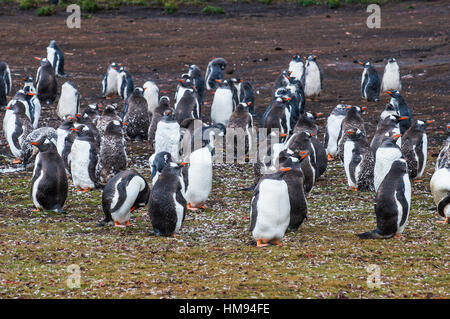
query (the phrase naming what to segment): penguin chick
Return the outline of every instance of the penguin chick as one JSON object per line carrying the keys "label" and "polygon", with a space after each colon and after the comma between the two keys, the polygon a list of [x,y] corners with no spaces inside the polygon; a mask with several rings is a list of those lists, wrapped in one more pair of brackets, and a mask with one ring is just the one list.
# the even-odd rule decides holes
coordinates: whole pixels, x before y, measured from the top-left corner
{"label": "penguin chick", "polygon": [[104,135],[101,140],[99,161],[100,159],[100,182],[105,183],[111,178],[120,172],[127,169],[128,161],[125,142],[123,134],[122,122],[113,119],[107,126]]}
{"label": "penguin chick", "polygon": [[147,100],[143,96],[144,89],[137,87],[127,101],[128,108],[122,117],[123,121],[127,123],[126,129],[126,133],[128,137],[132,139],[143,140],[147,140],[148,131],[150,123]]}

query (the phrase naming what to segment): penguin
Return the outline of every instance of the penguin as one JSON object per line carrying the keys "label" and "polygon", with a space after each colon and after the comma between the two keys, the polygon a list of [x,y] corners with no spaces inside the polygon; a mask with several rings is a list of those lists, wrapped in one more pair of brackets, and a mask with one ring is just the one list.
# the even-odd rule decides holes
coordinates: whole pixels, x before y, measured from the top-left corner
{"label": "penguin", "polygon": [[379,102],[380,86],[380,81],[376,70],[370,62],[359,62],[364,68],[361,79],[361,92],[362,98],[368,101],[374,101]]}
{"label": "penguin", "polygon": [[220,123],[226,126],[234,110],[235,106],[233,100],[233,94],[230,85],[227,80],[217,80],[218,85],[215,92],[211,108],[211,119],[212,123]]}
{"label": "penguin", "polygon": [[330,114],[327,119],[326,132],[325,131],[324,145],[329,161],[332,161],[337,156],[338,150],[338,141],[341,135],[341,129],[342,121],[346,116],[348,109],[346,104],[337,104],[334,108]]}
{"label": "penguin", "polygon": [[[35,88],[33,83],[29,83],[25,82],[24,88],[22,89],[25,94],[25,102],[26,100],[28,106],[26,109],[26,113],[32,123],[34,129],[36,129],[38,126],[39,121],[41,113],[41,105],[39,100],[37,96],[37,92]],[[28,77],[31,78],[32,80],[32,77]]]}
{"label": "penguin", "polygon": [[187,203],[183,195],[183,188],[181,174],[182,165],[178,165],[177,167],[168,166],[163,169],[152,189],[149,200],[149,215],[152,225],[154,233],[160,236],[173,236],[179,232],[185,217]]}
{"label": "penguin", "polygon": [[286,87],[290,83],[292,71],[290,71],[287,69],[284,70],[283,69],[275,81],[273,88],[273,92],[282,87]]}
{"label": "penguin", "polygon": [[61,88],[61,95],[60,95],[57,107],[57,114],[61,120],[66,115],[74,116],[80,112],[80,101],[81,97],[78,91],[71,82],[65,82]]}
{"label": "penguin", "polygon": [[150,195],[150,189],[144,177],[134,170],[123,170],[112,177],[105,186],[102,193],[102,206],[105,217],[97,226],[102,226],[114,223],[114,226],[119,227],[131,226],[130,221],[131,213],[140,207],[143,207],[147,205]]}
{"label": "penguin", "polygon": [[27,88],[33,88],[35,91],[34,80],[32,76],[27,76],[23,78],[24,85],[23,90],[26,91],[27,91]]}
{"label": "penguin", "polygon": [[400,237],[407,223],[411,204],[411,185],[408,176],[407,162],[403,159],[396,159],[388,168],[388,172],[378,189],[375,200],[375,211],[377,222],[377,229],[356,235],[362,239],[376,239],[383,238]]}
{"label": "penguin", "polygon": [[450,123],[448,123],[447,126],[447,130],[448,136],[445,142],[444,146],[441,150],[436,161],[435,166],[435,170],[437,170],[445,166],[448,161],[450,161],[450,152],[448,151],[450,148]]}
{"label": "penguin", "polygon": [[153,115],[154,110],[158,107],[159,103],[159,89],[157,85],[152,81],[146,81],[143,86],[144,91],[143,95],[147,102],[148,109],[148,113],[149,115]]}
{"label": "penguin", "polygon": [[36,77],[36,87],[38,98],[40,102],[44,102],[47,104],[52,104],[56,98],[58,92],[56,76],[51,64],[47,58],[43,58],[35,57],[36,60],[40,61],[40,66],[38,69]]}
{"label": "penguin", "polygon": [[123,132],[123,126],[122,122],[113,119],[107,126],[101,141],[99,159],[99,167],[100,181],[104,183],[121,171],[126,170],[129,161],[126,150],[126,144]]}
{"label": "penguin", "polygon": [[281,167],[278,172],[270,174],[263,175],[254,189],[250,209],[250,225],[249,229],[258,247],[264,247],[270,244],[280,246],[281,244],[280,240],[284,237],[290,222],[290,214],[291,210],[288,185],[283,178],[285,173],[291,170],[289,168]]}
{"label": "penguin", "polygon": [[365,129],[365,125],[361,115],[366,109],[365,107],[353,106],[345,106],[348,110],[346,115],[342,122],[341,126],[341,130],[340,137],[338,141],[338,155],[342,162],[343,161],[344,149],[344,144],[349,135],[344,133],[351,129],[359,129],[365,137],[367,134]]}
{"label": "penguin", "polygon": [[302,86],[299,80],[295,79],[291,77],[288,84],[285,88],[290,92],[289,96],[293,99],[290,101],[291,109],[291,117],[292,127],[294,126],[300,115],[304,112],[305,106],[305,94]]}
{"label": "penguin", "polygon": [[374,157],[366,138],[359,129],[350,129],[345,133],[349,136],[344,145],[344,166],[347,178],[348,184],[351,190],[358,191],[374,191]]}
{"label": "penguin", "polygon": [[56,149],[56,146],[44,136],[40,140],[31,142],[30,143],[38,148],[39,152],[37,155],[33,172],[33,176],[31,182],[31,197],[34,205],[37,211],[41,210],[58,212],[59,213],[65,213],[63,207],[67,197],[68,191],[68,184],[63,161]]}
{"label": "penguin", "polygon": [[402,86],[401,85],[399,66],[396,59],[394,58],[389,58],[384,70],[384,72],[381,84],[381,90],[384,92],[389,90],[390,91],[401,91]]}
{"label": "penguin", "polygon": [[288,110],[289,114],[289,123],[290,127],[294,127],[295,123],[291,114],[292,113],[293,105],[296,102],[292,100],[295,98],[292,94],[290,90],[289,90],[285,87],[280,87],[274,91],[273,97],[271,102],[264,112],[260,122],[260,127],[264,127],[265,126],[265,122],[269,113],[271,110],[274,103],[277,99],[281,99],[285,104]]}
{"label": "penguin", "polygon": [[188,66],[188,75],[191,80],[192,80],[195,87],[198,95],[198,100],[201,107],[204,103],[205,82],[203,78],[202,73],[200,69],[197,65],[193,64],[189,65]]}
{"label": "penguin", "polygon": [[378,124],[384,120],[387,116],[391,115],[398,116],[400,115],[397,109],[391,103],[387,103],[384,109],[380,115],[380,118]]}
{"label": "penguin", "polygon": [[164,151],[156,154],[155,155],[151,163],[151,177],[152,185],[154,186],[159,176],[164,168],[168,166],[176,167],[179,165],[173,161],[170,153]]}
{"label": "penguin", "polygon": [[131,73],[125,67],[121,66],[119,70],[119,73],[117,79],[117,90],[119,95],[121,99],[126,101],[130,95],[134,92],[134,82]]}
{"label": "penguin", "polygon": [[383,181],[391,166],[394,161],[399,159],[403,157],[400,147],[397,145],[396,141],[399,136],[395,135],[390,138],[386,138],[381,144],[376,151],[375,155],[374,178],[374,188],[376,192],[377,192],[380,185]]}
{"label": "penguin", "polygon": [[427,159],[427,155],[428,141],[426,131],[426,125],[430,124],[435,121],[427,121],[427,123],[421,120],[415,120],[412,125],[405,133],[402,137],[401,150],[405,158],[408,165],[408,172],[411,180],[422,177],[423,173],[425,169]]}
{"label": "penguin", "polygon": [[130,96],[127,101],[127,108],[124,107],[122,117],[123,121],[127,123],[126,129],[126,133],[128,137],[132,139],[145,140],[147,139],[148,131],[150,123],[147,101],[143,95],[144,91],[142,87],[136,87],[133,92]]}
{"label": "penguin", "polygon": [[[249,155],[254,145],[256,138],[256,132],[254,128],[253,119],[252,115],[249,111],[249,104],[244,102],[243,102],[238,104],[238,105],[232,114],[227,124],[226,128],[227,132],[232,132],[237,135],[233,139],[233,149],[234,157],[238,159],[242,158]],[[242,147],[238,146],[241,145]]]}
{"label": "penguin", "polygon": [[12,113],[8,114],[6,125],[4,126],[5,136],[10,148],[11,152],[15,157],[12,163],[14,164],[18,164],[22,163],[21,159],[22,153],[22,147],[25,140],[28,135],[32,132],[33,128],[30,119],[26,116],[25,111],[25,105],[17,101],[15,103],[6,107],[6,109],[12,111]]}
{"label": "penguin", "polygon": [[377,129],[371,141],[370,146],[374,154],[379,146],[380,146],[383,140],[387,137],[400,134],[400,130],[399,125],[400,121],[407,120],[409,117],[401,117],[397,115],[388,115],[382,121],[378,123]]}
{"label": "penguin", "polygon": [[176,120],[175,115],[173,109],[165,110],[162,120],[158,121],[157,128],[155,134],[155,141],[154,154],[158,154],[160,152],[166,151],[170,153],[173,161],[178,163],[179,157],[179,144],[181,137],[180,130],[180,126]]}
{"label": "penguin", "polygon": [[225,59],[221,58],[213,58],[208,64],[205,76],[206,89],[209,91],[217,88],[218,84],[219,83],[215,80],[221,80],[224,76],[223,72],[227,65],[227,63]]}
{"label": "penguin", "polygon": [[179,80],[179,86],[176,93],[175,100],[175,115],[177,120],[180,125],[184,119],[190,118],[199,119],[201,113],[200,105],[195,88],[190,78]]}
{"label": "penguin", "polygon": [[163,118],[164,114],[165,111],[171,109],[170,104],[170,98],[166,96],[162,96],[159,100],[159,104],[157,108],[154,109],[152,115],[147,135],[148,137],[149,144],[153,147],[155,135],[158,123]]}
{"label": "penguin", "polygon": [[321,69],[316,61],[317,56],[313,55],[309,55],[307,59],[305,65],[305,86],[304,84],[305,97],[315,99],[319,96],[322,90],[323,86],[323,74]]}
{"label": "penguin", "polygon": [[95,188],[102,188],[102,185],[98,181],[99,178],[97,168],[99,159],[98,152],[98,148],[95,141],[93,133],[86,125],[80,125],[77,127],[71,129],[76,132],[75,138],[73,142],[68,160],[72,177],[73,183],[77,190],[83,192],[87,192]]}
{"label": "penguin", "polygon": [[75,131],[71,130],[74,128],[74,118],[70,116],[66,116],[63,121],[56,131],[57,137],[57,145],[56,143],[58,153],[61,157],[63,161],[67,174],[70,174],[70,167],[68,163],[68,159],[75,136]]}
{"label": "penguin", "polygon": [[[445,219],[436,222],[441,223],[448,224],[450,217],[450,161],[447,161],[444,166],[436,170],[433,175],[430,181],[430,186],[431,192],[439,214],[441,216]],[[450,150],[447,150],[447,156],[450,156]]]}
{"label": "penguin", "polygon": [[289,71],[291,72],[291,76],[296,79],[299,80],[302,85],[303,89],[305,86],[305,64],[303,63],[303,59],[301,55],[297,54],[293,55],[292,55],[288,70]]}
{"label": "penguin", "polygon": [[323,113],[307,112],[303,112],[305,113],[300,114],[300,116],[294,127],[294,133],[304,131],[309,133],[313,135],[313,136],[317,136],[318,132],[318,128],[317,124],[315,124],[316,119],[319,117],[323,116]]}
{"label": "penguin", "polygon": [[97,120],[96,128],[102,137],[105,130],[108,123],[114,120],[122,121],[121,117],[117,114],[117,108],[115,105],[109,104],[103,110],[102,114]]}
{"label": "penguin", "polygon": [[63,53],[61,49],[58,45],[55,40],[51,40],[51,41],[48,47],[46,48],[47,52],[47,58],[48,60],[51,64],[56,75],[62,77],[68,77],[68,76],[64,71],[64,57]]}
{"label": "penguin", "polygon": [[10,70],[8,64],[4,61],[0,61],[0,107],[8,105],[7,104],[7,99],[6,97],[10,94],[12,85],[11,75]]}
{"label": "penguin", "polygon": [[84,119],[86,116],[89,117],[90,121],[96,126],[99,118],[100,117],[99,112],[101,108],[101,106],[100,104],[92,103],[85,108],[81,114]]}
{"label": "penguin", "polygon": [[403,116],[408,117],[408,120],[405,120],[400,123],[400,131],[402,135],[406,132],[412,124],[413,118],[412,113],[403,97],[402,96],[399,91],[387,91],[385,92],[391,96],[390,102],[395,108],[398,112],[399,115],[403,117]]}
{"label": "penguin", "polygon": [[238,103],[236,103],[236,104],[244,102],[248,104],[249,106],[249,110],[250,114],[254,117],[256,116],[254,102],[255,104],[255,97],[254,93],[253,88],[250,82],[235,78],[231,78],[233,79],[230,79],[231,84],[235,87],[237,94],[237,98]]}
{"label": "penguin", "polygon": [[21,153],[21,161],[25,170],[28,164],[34,162],[38,149],[31,144],[31,142],[37,141],[41,139],[45,138],[51,142],[56,145],[57,143],[57,134],[55,129],[51,127],[42,127],[35,129],[30,133],[27,136],[22,145]]}
{"label": "penguin", "polygon": [[288,96],[283,98],[278,98],[273,102],[267,115],[263,122],[263,128],[267,128],[267,134],[270,134],[275,131],[275,135],[279,133],[282,137],[283,142],[288,139],[291,132],[290,109],[287,103],[288,103],[290,99]]}
{"label": "penguin", "polygon": [[117,94],[119,94],[119,90],[120,86],[118,86],[119,70],[122,65],[116,62],[112,62],[108,67],[106,72],[102,80],[102,94],[103,98],[109,99],[112,95]]}
{"label": "penguin", "polygon": [[92,133],[93,137],[98,149],[100,148],[101,139],[103,136],[103,134],[100,134],[99,129],[98,131],[97,127],[92,121],[88,114],[85,113],[84,115],[78,113],[78,114],[75,115],[75,119],[74,126],[76,128],[81,125],[87,126]]}

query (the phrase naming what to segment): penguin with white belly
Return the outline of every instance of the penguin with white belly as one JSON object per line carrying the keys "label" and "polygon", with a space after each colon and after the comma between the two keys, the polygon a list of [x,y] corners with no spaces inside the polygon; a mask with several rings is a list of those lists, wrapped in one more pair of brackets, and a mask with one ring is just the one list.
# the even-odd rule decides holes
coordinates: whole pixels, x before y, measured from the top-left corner
{"label": "penguin with white belly", "polygon": [[395,237],[399,238],[403,232],[408,220],[411,203],[411,185],[408,175],[407,162],[403,159],[396,159],[390,166],[385,178],[378,189],[375,201],[375,211],[377,222],[377,229],[356,235],[362,239],[378,239]]}
{"label": "penguin with white belly", "polygon": [[307,59],[305,65],[305,86],[304,84],[305,97],[315,99],[319,96],[322,90],[323,80],[323,74],[317,62],[316,63],[317,56],[311,54]]}
{"label": "penguin with white belly", "polygon": [[24,142],[26,138],[33,130],[31,122],[27,115],[25,113],[25,105],[17,100],[15,103],[6,107],[7,111],[10,110],[13,112],[8,114],[7,120],[4,130],[6,139],[7,140],[11,151],[15,158],[12,163],[14,164],[18,164],[22,163],[21,157],[22,155],[22,147]]}
{"label": "penguin with white belly", "polygon": [[173,236],[179,232],[185,217],[187,203],[183,195],[183,188],[181,174],[182,165],[177,165],[177,167],[168,166],[163,169],[152,189],[149,200],[149,215],[153,228],[154,233],[159,236]]}
{"label": "penguin with white belly", "polygon": [[133,139],[142,140],[146,140],[150,123],[147,101],[143,95],[144,91],[141,87],[136,87],[133,92],[127,100],[124,107],[122,115],[123,121],[127,123],[126,129],[126,133],[129,138]]}
{"label": "penguin with white belly", "polygon": [[6,97],[10,94],[12,85],[10,69],[7,63],[3,61],[0,61],[0,107],[6,106],[7,104],[7,99]]}
{"label": "penguin with white belly", "polygon": [[56,149],[56,146],[49,140],[45,136],[39,140],[30,143],[35,146],[40,150],[36,158],[35,165],[31,182],[31,197],[34,205],[37,211],[41,210],[58,212],[59,213],[65,213],[63,207],[67,197],[68,189],[68,184],[63,161]]}
{"label": "penguin with white belly", "polygon": [[344,166],[347,177],[348,185],[352,191],[374,191],[373,181],[374,183],[374,157],[366,138],[359,129],[351,129],[345,133],[349,135],[349,137],[344,144]]}
{"label": "penguin with white belly", "polygon": [[380,115],[380,118],[378,123],[382,122],[386,117],[390,115],[399,116],[399,112],[398,111],[395,107],[395,106],[390,103],[387,103],[384,109]]}
{"label": "penguin with white belly", "polygon": [[201,111],[197,93],[194,85],[190,78],[186,78],[179,81],[179,86],[176,93],[175,100],[175,112],[176,118],[179,124],[180,124],[186,119],[190,118],[199,119],[201,115]]}
{"label": "penguin with white belly", "polygon": [[155,139],[154,154],[158,154],[160,152],[166,151],[170,153],[172,157],[173,161],[178,162],[179,156],[179,145],[181,137],[180,126],[177,121],[174,113],[173,109],[169,109],[164,112],[163,119],[159,121],[155,134]]}
{"label": "penguin with white belly", "polygon": [[114,223],[114,226],[119,227],[131,226],[130,221],[131,213],[140,207],[144,207],[148,202],[150,194],[150,189],[145,179],[138,173],[134,170],[125,170],[118,173],[112,178],[108,182],[105,186],[102,193],[102,206],[105,217],[97,226],[102,226]]}
{"label": "penguin with white belly", "polygon": [[374,178],[374,188],[377,192],[379,187],[383,181],[391,166],[394,161],[399,159],[403,157],[403,155],[400,148],[396,142],[400,135],[395,135],[390,138],[386,138],[381,144],[376,151],[375,155]]}
{"label": "penguin with white belly", "polygon": [[365,111],[366,107],[352,106],[345,106],[348,110],[346,115],[342,122],[341,127],[341,131],[340,136],[338,142],[338,155],[342,162],[343,161],[344,149],[344,144],[349,135],[344,133],[351,129],[359,129],[363,135],[367,136],[364,121],[360,115]]}
{"label": "penguin with white belly", "polygon": [[211,119],[212,123],[220,123],[226,126],[235,108],[233,100],[233,93],[227,80],[217,80],[218,85],[215,92],[211,108]]}
{"label": "penguin with white belly", "polygon": [[404,134],[409,128],[412,125],[413,119],[412,113],[403,97],[400,93],[399,91],[387,91],[385,92],[391,96],[390,102],[395,108],[398,112],[398,114],[402,117],[408,117],[408,119],[401,122],[400,125],[400,130],[401,134]]}
{"label": "penguin with white belly", "polygon": [[338,149],[338,141],[341,135],[341,127],[343,119],[345,118],[348,110],[347,105],[343,104],[338,104],[332,111],[327,119],[326,131],[325,136],[324,145],[329,161],[333,161],[336,155],[337,157]]}
{"label": "penguin with white belly", "polygon": [[299,80],[303,87],[305,87],[305,64],[303,63],[303,59],[301,55],[297,54],[293,55],[292,55],[288,70],[289,71],[291,72],[291,76],[296,79]]}
{"label": "penguin with white belly", "polygon": [[[439,215],[445,219],[437,221],[439,223],[449,224],[450,216],[450,161],[447,161],[444,166],[436,170],[433,175],[430,181],[430,187]],[[447,151],[447,156],[450,157],[450,148]]]}
{"label": "penguin with white belly", "polygon": [[78,91],[71,82],[65,82],[61,88],[61,94],[58,102],[57,109],[57,114],[61,120],[65,116],[74,116],[79,113],[80,109],[80,101],[81,97]]}
{"label": "penguin with white belly", "polygon": [[131,74],[124,66],[120,67],[119,72],[117,79],[117,90],[119,95],[121,99],[126,101],[128,98],[133,92],[135,87],[134,86],[134,82]]}
{"label": "penguin with white belly", "polygon": [[158,124],[160,120],[162,120],[165,111],[171,109],[170,105],[170,101],[169,97],[165,96],[162,96],[159,101],[159,103],[158,107],[154,109],[152,115],[148,131],[148,138],[149,144],[153,147],[155,135],[157,127]]}
{"label": "penguin with white belly", "polygon": [[396,135],[400,133],[399,123],[404,120],[408,120],[408,117],[401,117],[397,115],[390,115],[386,117],[382,121],[378,123],[376,132],[375,133],[370,144],[370,146],[374,154],[379,146],[380,146],[383,140],[387,137]]}
{"label": "penguin with white belly", "polygon": [[388,62],[385,67],[383,76],[381,84],[381,89],[383,92],[386,91],[401,91],[402,86],[401,85],[400,73],[398,64],[396,59],[394,58],[389,58]]}
{"label": "penguin with white belly", "polygon": [[40,102],[44,102],[47,104],[52,104],[56,98],[58,89],[57,86],[57,82],[55,73],[51,64],[47,58],[43,58],[35,57],[35,59],[40,61],[40,66],[38,69],[36,77],[36,89],[38,97]]}
{"label": "penguin with white belly", "polygon": [[208,64],[205,76],[206,89],[209,90],[215,89],[218,85],[218,82],[215,80],[221,80],[224,76],[223,72],[227,65],[227,63],[225,59],[221,58],[213,58]]}
{"label": "penguin with white belly", "polygon": [[427,123],[421,120],[415,120],[412,125],[405,133],[402,137],[401,150],[405,158],[408,165],[408,172],[411,180],[422,177],[423,173],[425,169],[427,159],[428,141],[426,131],[426,125],[430,124],[435,121],[427,121]]}
{"label": "penguin with white belly", "polygon": [[262,127],[267,129],[267,135],[269,135],[273,132],[282,136],[282,142],[284,142],[289,136],[291,132],[291,125],[290,108],[288,104],[290,100],[290,97],[278,97],[269,107],[270,109],[267,114],[262,123]]}
{"label": "penguin with white belly", "polygon": [[99,163],[99,175],[101,183],[106,183],[111,178],[121,171],[127,170],[128,160],[126,149],[126,144],[123,131],[123,123],[114,119],[107,126],[100,144]]}
{"label": "penguin with white belly", "polygon": [[151,81],[148,81],[144,83],[143,88],[144,92],[143,95],[147,102],[148,110],[148,114],[152,117],[154,110],[158,107],[159,103],[159,89],[155,82]]}
{"label": "penguin with white belly", "polygon": [[47,58],[50,62],[53,68],[56,75],[62,77],[68,77],[68,76],[64,71],[64,55],[61,49],[54,39],[52,40],[47,48]]}
{"label": "penguin with white belly", "polygon": [[100,133],[96,126],[92,121],[90,117],[85,113],[84,115],[78,114],[76,114],[75,118],[74,127],[77,127],[81,125],[87,126],[92,133],[95,142],[98,148],[100,148],[101,138],[104,136],[100,134]]}
{"label": "penguin with white belly", "polygon": [[192,80],[197,92],[200,105],[201,107],[204,103],[205,79],[204,81],[202,74],[202,73],[200,69],[197,65],[192,64],[188,66],[188,74],[191,80]]}
{"label": "penguin with white belly", "polygon": [[108,67],[106,72],[102,80],[102,96],[107,99],[111,98],[112,95],[117,94],[118,94],[119,90],[118,82],[119,74],[119,70],[122,65],[116,62],[112,62]]}
{"label": "penguin with white belly", "polygon": [[30,119],[35,130],[38,126],[39,121],[41,113],[41,105],[39,99],[38,99],[36,90],[34,86],[35,85],[25,85],[23,89],[23,90],[25,94],[25,99],[28,105],[26,112]]}
{"label": "penguin with white belly", "polygon": [[380,87],[380,81],[376,70],[370,62],[359,62],[364,68],[361,79],[361,92],[362,98],[368,101],[379,101]]}

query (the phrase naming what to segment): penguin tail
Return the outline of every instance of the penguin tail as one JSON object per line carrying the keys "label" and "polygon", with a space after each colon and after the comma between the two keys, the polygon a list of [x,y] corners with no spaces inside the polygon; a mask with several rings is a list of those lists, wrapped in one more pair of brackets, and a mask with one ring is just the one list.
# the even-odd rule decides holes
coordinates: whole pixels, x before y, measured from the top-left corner
{"label": "penguin tail", "polygon": [[[358,234],[356,234],[359,238],[364,239],[375,239],[388,238],[388,237],[381,235],[380,231],[377,229],[367,232]],[[389,237],[391,237],[390,235]]]}
{"label": "penguin tail", "polygon": [[240,191],[253,191],[256,186],[255,184],[252,185],[248,187],[242,188],[241,187]]}

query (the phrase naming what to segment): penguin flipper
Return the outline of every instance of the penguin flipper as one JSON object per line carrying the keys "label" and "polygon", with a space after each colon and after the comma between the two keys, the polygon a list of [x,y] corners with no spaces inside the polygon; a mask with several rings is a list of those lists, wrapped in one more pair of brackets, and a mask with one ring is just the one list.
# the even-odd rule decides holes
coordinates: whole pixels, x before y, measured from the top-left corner
{"label": "penguin flipper", "polygon": [[393,234],[386,236],[387,235],[382,235],[378,229],[376,229],[368,232],[357,234],[356,234],[359,238],[364,239],[376,239],[389,238],[393,236]]}

